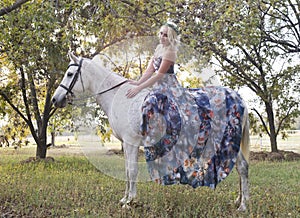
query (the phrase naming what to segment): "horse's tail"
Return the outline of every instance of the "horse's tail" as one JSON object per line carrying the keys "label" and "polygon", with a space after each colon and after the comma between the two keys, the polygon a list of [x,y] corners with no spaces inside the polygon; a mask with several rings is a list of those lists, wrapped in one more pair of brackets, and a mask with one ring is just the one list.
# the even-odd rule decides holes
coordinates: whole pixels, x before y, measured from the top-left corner
{"label": "horse's tail", "polygon": [[248,111],[247,107],[245,107],[243,119],[242,129],[242,133],[241,146],[240,146],[242,153],[248,164],[249,164],[250,148],[250,127]]}

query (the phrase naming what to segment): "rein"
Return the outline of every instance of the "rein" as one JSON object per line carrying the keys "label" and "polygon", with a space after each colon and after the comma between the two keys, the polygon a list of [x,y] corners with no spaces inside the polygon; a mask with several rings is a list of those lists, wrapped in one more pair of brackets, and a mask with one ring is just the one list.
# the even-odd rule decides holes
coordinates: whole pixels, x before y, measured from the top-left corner
{"label": "rein", "polygon": [[101,92],[97,93],[97,95],[100,95],[112,90],[122,85],[128,81],[126,80],[108,89]]}

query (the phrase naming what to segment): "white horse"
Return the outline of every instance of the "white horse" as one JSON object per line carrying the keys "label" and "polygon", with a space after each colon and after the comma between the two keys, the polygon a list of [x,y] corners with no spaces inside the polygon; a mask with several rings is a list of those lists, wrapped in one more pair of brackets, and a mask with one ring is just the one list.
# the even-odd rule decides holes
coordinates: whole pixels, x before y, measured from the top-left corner
{"label": "white horse", "polygon": [[[125,95],[127,90],[134,86],[126,82],[126,79],[113,72],[110,72],[101,65],[99,57],[95,56],[92,60],[79,58],[72,54],[69,54],[71,60],[66,73],[60,85],[56,90],[52,99],[54,106],[61,108],[66,105],[68,96],[75,93],[86,92],[95,96],[97,102],[102,108],[108,117],[110,125],[115,136],[121,141],[125,155],[125,163],[127,183],[126,184],[125,196],[119,201],[124,207],[128,207],[132,201],[136,198],[137,192],[138,156],[138,152],[139,146],[142,146],[142,136],[138,134],[142,118],[141,113],[142,104],[149,90],[145,89],[133,98],[127,98]],[[242,211],[246,210],[246,202],[249,198],[248,177],[249,153],[249,125],[247,109],[245,109],[242,126],[242,136],[240,150],[237,157],[236,166],[240,179],[240,194],[235,204],[239,204],[238,210]]]}

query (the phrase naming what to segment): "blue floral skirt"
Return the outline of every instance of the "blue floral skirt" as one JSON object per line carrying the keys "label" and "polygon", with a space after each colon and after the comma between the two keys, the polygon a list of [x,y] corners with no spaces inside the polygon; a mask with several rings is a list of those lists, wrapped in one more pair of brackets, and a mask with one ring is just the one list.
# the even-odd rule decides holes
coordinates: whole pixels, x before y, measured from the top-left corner
{"label": "blue floral skirt", "polygon": [[143,142],[146,160],[151,179],[161,184],[167,185],[180,183],[183,184],[188,184],[195,188],[199,186],[207,186],[213,188],[221,181],[226,178],[233,169],[240,147],[242,132],[242,119],[245,107],[243,101],[237,93],[230,89],[222,87],[205,87],[205,88],[185,90],[185,95],[188,95],[189,102],[181,102],[173,96],[157,91],[150,92],[146,98],[142,107],[143,121],[141,125],[141,133],[143,136]]}

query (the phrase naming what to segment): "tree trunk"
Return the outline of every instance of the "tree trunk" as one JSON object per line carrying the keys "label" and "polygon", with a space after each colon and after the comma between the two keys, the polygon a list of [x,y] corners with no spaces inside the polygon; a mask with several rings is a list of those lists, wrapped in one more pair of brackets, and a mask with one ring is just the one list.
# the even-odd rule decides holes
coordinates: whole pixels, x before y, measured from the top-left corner
{"label": "tree trunk", "polygon": [[51,134],[51,145],[54,146],[55,146],[55,131],[52,131]]}
{"label": "tree trunk", "polygon": [[271,146],[271,152],[278,152],[277,143],[277,137],[275,123],[274,115],[272,105],[273,104],[269,102],[265,102],[267,115],[268,116],[269,126],[269,134]]}
{"label": "tree trunk", "polygon": [[46,157],[47,152],[47,148],[46,143],[42,143],[44,144],[39,144],[37,145],[36,154],[36,158],[38,158],[45,159]]}
{"label": "tree trunk", "polygon": [[36,141],[37,145],[36,154],[36,158],[46,159],[44,158],[46,158],[47,150],[47,133],[46,128],[44,125],[40,130],[39,128],[38,140]]}
{"label": "tree trunk", "polygon": [[271,134],[270,137],[271,148],[271,152],[278,152],[277,143],[277,136],[274,135],[276,134]]}
{"label": "tree trunk", "polygon": [[36,153],[36,157],[38,158],[42,158],[42,159],[46,158],[47,152],[47,147],[48,149],[47,142],[47,132],[48,122],[51,115],[50,116],[51,106],[51,95],[49,89],[47,92],[45,104],[44,108],[44,112],[43,116],[39,116],[37,117],[41,117],[38,123],[38,140]]}

